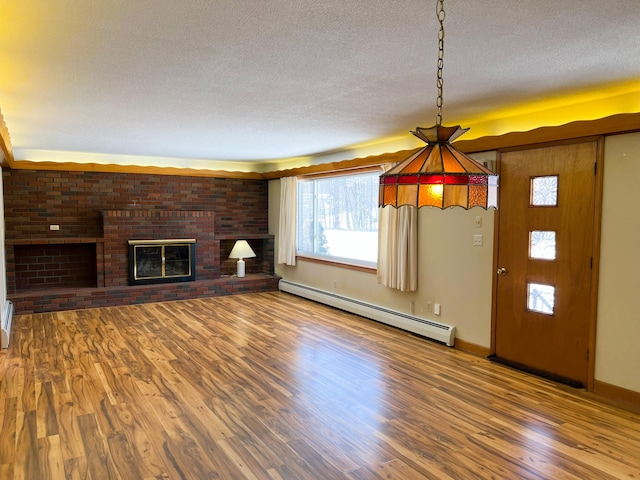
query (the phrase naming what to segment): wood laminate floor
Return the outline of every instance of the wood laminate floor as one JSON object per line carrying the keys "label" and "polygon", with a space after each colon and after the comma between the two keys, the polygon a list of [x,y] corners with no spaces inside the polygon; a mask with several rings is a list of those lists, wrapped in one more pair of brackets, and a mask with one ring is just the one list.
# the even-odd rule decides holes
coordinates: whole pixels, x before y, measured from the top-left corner
{"label": "wood laminate floor", "polygon": [[374,322],[282,293],[274,292],[185,301],[29,315],[15,316],[11,347],[0,354],[0,479],[351,479],[640,479],[640,415],[600,402],[589,393],[537,378]]}

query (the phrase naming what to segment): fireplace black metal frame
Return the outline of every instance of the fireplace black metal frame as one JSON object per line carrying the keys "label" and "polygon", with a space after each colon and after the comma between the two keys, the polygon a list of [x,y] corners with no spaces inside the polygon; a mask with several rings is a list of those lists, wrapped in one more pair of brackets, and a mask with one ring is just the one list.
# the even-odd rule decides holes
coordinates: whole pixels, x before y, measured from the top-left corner
{"label": "fireplace black metal frame", "polygon": [[[129,256],[128,263],[129,285],[143,285],[194,281],[196,278],[196,259],[195,255],[196,239],[162,239],[160,240],[128,240]],[[137,270],[137,249],[147,247],[161,247],[161,274],[152,276],[139,276]],[[189,272],[184,274],[170,275],[166,275],[165,264],[166,259],[163,249],[168,246],[179,247],[187,247],[189,254]]]}

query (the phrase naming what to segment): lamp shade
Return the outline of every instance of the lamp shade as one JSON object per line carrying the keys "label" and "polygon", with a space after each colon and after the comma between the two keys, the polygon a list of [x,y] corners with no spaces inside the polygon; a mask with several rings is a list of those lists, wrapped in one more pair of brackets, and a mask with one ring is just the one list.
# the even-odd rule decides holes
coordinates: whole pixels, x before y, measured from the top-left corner
{"label": "lamp shade", "polygon": [[412,134],[427,143],[427,145],[380,176],[379,207],[390,205],[397,207],[408,205],[417,207],[430,206],[441,208],[460,206],[467,209],[477,206],[484,208],[497,208],[498,176],[488,169],[454,147],[449,143],[467,131],[459,126],[450,127],[436,125],[428,129],[419,127]]}
{"label": "lamp shade", "polygon": [[229,258],[233,259],[237,259],[252,258],[256,256],[255,252],[252,249],[246,240],[237,240],[235,243],[233,248],[229,256]]}

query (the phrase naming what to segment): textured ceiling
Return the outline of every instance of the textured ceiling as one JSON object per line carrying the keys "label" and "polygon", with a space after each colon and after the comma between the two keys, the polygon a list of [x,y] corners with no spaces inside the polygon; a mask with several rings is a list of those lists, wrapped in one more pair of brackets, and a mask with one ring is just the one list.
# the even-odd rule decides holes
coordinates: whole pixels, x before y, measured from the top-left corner
{"label": "textured ceiling", "polygon": [[[16,159],[109,158],[112,163],[131,162],[133,157],[158,157],[175,166],[202,168],[210,161],[269,161],[338,151],[435,123],[437,25],[434,1],[402,0],[180,0],[0,0],[0,108],[9,130]],[[496,109],[640,79],[640,3],[636,0],[494,0],[472,1],[446,1],[444,120],[469,118]]]}

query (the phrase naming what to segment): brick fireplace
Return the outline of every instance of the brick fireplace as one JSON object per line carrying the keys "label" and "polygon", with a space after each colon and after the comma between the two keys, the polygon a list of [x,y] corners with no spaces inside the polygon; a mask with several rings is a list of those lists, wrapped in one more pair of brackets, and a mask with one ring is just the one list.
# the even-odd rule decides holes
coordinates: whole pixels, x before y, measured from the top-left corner
{"label": "brick fireplace", "polygon": [[[57,172],[4,170],[7,273],[7,293],[18,314],[182,299],[257,291],[276,290],[279,277],[274,275],[274,238],[267,233],[267,188],[264,180],[183,177],[171,176],[88,172]],[[128,240],[195,239],[195,281],[152,285],[130,285],[128,266]],[[235,278],[235,260],[227,259],[233,244],[238,238],[247,239],[258,256],[247,260],[247,278]],[[50,224],[60,224],[60,230],[50,230]],[[130,201],[133,191],[136,197],[135,202]]]}
{"label": "brick fireplace", "polygon": [[111,210],[102,212],[105,248],[104,253],[105,272],[109,272],[105,277],[105,287],[129,285],[129,256],[128,241],[133,240],[178,239],[194,239],[197,245],[197,263],[195,277],[202,280],[213,279],[220,276],[220,242],[215,235],[215,213],[210,211],[156,210]]}

